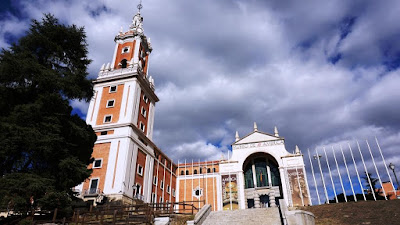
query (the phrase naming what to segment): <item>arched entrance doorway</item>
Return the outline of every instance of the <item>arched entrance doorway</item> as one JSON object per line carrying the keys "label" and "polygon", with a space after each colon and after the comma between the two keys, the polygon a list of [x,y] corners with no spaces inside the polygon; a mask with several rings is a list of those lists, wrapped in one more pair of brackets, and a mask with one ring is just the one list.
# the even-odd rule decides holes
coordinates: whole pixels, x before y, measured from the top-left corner
{"label": "arched entrance doorway", "polygon": [[246,202],[247,203],[246,208],[251,208],[253,207],[258,208],[276,206],[277,202],[276,199],[282,197],[281,190],[281,181],[280,177],[279,166],[277,162],[270,154],[264,153],[254,153],[248,157],[243,164],[244,186]]}

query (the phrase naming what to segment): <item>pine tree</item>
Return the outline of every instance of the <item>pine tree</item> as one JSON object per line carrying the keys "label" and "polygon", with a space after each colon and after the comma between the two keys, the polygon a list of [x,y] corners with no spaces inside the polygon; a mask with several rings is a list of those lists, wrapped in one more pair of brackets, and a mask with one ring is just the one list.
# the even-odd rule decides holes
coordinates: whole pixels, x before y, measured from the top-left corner
{"label": "pine tree", "polygon": [[45,15],[41,21],[33,20],[30,28],[26,35],[8,49],[3,49],[0,55],[0,184],[0,200],[1,208],[12,207],[17,210],[29,210],[31,198],[44,209],[50,209],[67,207],[71,201],[72,192],[71,188],[79,184],[90,176],[91,170],[87,169],[87,165],[92,162],[91,155],[96,137],[91,126],[87,125],[78,115],[71,115],[72,108],[69,104],[69,100],[76,99],[89,101],[93,94],[92,81],[88,79],[87,65],[92,61],[87,58],[88,52],[84,28],[73,25],[64,25],[51,15]]}

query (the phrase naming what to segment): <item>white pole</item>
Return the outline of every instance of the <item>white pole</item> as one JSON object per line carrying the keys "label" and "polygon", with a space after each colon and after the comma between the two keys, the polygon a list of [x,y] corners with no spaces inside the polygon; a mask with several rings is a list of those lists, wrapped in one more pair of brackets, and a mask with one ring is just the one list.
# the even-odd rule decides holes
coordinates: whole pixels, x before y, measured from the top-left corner
{"label": "white pole", "polygon": [[[229,189],[230,205],[230,210],[232,210],[232,195],[231,190],[231,186],[229,183]],[[229,169],[228,181],[231,182],[231,176],[230,171]],[[228,149],[228,165],[230,162],[230,153]]]}
{"label": "white pole", "polygon": [[184,171],[184,200],[182,201],[187,201],[186,196],[186,187],[187,173],[186,174],[187,169],[186,171],[186,165],[187,161],[185,158]]}
{"label": "white pole", "polygon": [[302,203],[302,206],[304,206],[303,194],[302,191],[300,183],[299,175],[298,174],[298,170],[296,166],[295,170],[296,169],[297,182],[299,187],[300,195]]}
{"label": "white pole", "polygon": [[[207,205],[208,203],[208,187],[207,189],[208,185],[208,181],[207,183],[208,177],[208,172],[207,163],[208,162],[204,161],[205,165],[205,171],[206,175],[205,184],[206,191],[205,200]],[[204,184],[204,181],[203,182]]]}
{"label": "white pole", "polygon": [[324,146],[323,149],[326,159],[326,162],[328,169],[330,177],[331,182],[333,189],[334,195],[336,202],[337,204],[338,202],[337,195],[335,186],[333,181],[332,174],[330,169],[329,162],[325,148]]}
{"label": "white pole", "polygon": [[309,149],[307,149],[310,162],[312,174],[314,182],[317,195],[318,202],[319,206],[321,204],[320,199],[319,193],[318,190],[316,181],[314,172],[313,167],[312,161],[311,158]]}
{"label": "white pole", "polygon": [[[198,177],[199,183],[199,189],[202,190],[202,196],[204,196],[204,190],[202,189],[201,180],[201,174],[200,176],[201,172],[200,174],[201,170],[201,163],[200,158],[198,162],[199,162],[198,166],[199,165]],[[201,207],[201,196],[199,196],[199,210]],[[204,180],[203,181],[204,183]]]}
{"label": "white pole", "polygon": [[214,167],[214,163],[212,163],[213,180],[213,211],[216,211],[215,204],[215,180]]}
{"label": "white pole", "polygon": [[383,192],[385,199],[386,201],[387,199],[387,198],[385,190],[383,187],[383,184],[380,177],[379,172],[375,163],[375,160],[374,160],[372,152],[370,146],[368,142],[368,140],[366,140],[367,145],[372,159],[374,165],[378,178],[381,185],[381,188]]}
{"label": "white pole", "polygon": [[367,168],[365,164],[364,158],[362,154],[360,146],[358,140],[356,140],[357,145],[360,153],[361,157],[364,167],[367,178],[371,189],[371,191],[373,195],[374,200],[376,201],[375,191],[373,189],[372,191],[372,186],[369,174],[368,173]]}
{"label": "white pole", "polygon": [[[191,191],[192,193],[194,189],[193,188],[194,183],[193,185],[194,182],[194,172],[193,159],[192,160],[192,176],[191,181],[192,187]],[[191,195],[192,196],[191,199],[193,205],[193,192]]]}
{"label": "white pole", "polygon": [[169,193],[169,203],[171,203],[172,199],[172,184],[173,172],[173,168],[172,164],[173,166],[173,161],[171,160],[170,174],[170,178]]}
{"label": "white pole", "polygon": [[385,168],[389,178],[390,182],[392,185],[393,191],[395,196],[397,195],[396,192],[396,190],[393,183],[392,179],[388,170],[388,167],[385,161],[384,157],[382,153],[382,151],[378,142],[378,140],[375,136],[376,143],[380,152],[380,154],[383,160]]}
{"label": "white pole", "polygon": [[362,185],[362,184],[359,174],[355,161],[351,146],[349,142],[348,141],[348,145],[351,155],[352,159],[355,169],[359,183],[361,190],[362,196],[363,194],[364,201],[366,201],[366,199],[363,186]]}
{"label": "white pole", "polygon": [[317,149],[315,150],[316,152],[316,156],[320,172],[321,176],[322,183],[324,188],[325,195],[327,204],[329,204],[329,200],[326,187],[325,182],[323,176],[323,174],[321,166],[320,159],[321,155],[318,154]]}
{"label": "white pole", "polygon": [[343,158],[344,163],[347,173],[347,175],[349,180],[353,195],[355,203],[356,202],[357,202],[356,196],[354,190],[354,189],[351,178],[349,172],[347,165],[347,164],[343,150],[342,146],[340,143],[340,148]]}
{"label": "white pole", "polygon": [[333,146],[330,147],[332,147],[332,151],[334,158],[334,159],[338,173],[342,189],[345,201],[346,202],[347,202],[347,198],[343,183],[343,182],[340,172],[337,160],[335,155],[335,151]]}

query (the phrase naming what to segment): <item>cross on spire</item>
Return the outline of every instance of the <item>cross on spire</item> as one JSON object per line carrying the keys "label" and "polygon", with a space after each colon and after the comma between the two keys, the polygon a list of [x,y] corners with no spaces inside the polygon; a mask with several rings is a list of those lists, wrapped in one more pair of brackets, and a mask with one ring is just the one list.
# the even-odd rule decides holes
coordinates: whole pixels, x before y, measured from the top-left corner
{"label": "cross on spire", "polygon": [[139,4],[137,6],[139,14],[140,12],[140,11],[143,7],[141,3],[142,3],[142,0],[140,0]]}

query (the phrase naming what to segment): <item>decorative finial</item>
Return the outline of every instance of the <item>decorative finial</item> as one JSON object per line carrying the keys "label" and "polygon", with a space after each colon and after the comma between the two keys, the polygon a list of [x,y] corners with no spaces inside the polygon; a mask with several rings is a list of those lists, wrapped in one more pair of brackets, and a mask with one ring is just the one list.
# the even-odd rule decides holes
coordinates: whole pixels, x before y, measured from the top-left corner
{"label": "decorative finial", "polygon": [[274,130],[274,135],[277,137],[279,137],[279,135],[277,127],[275,125]]}
{"label": "decorative finial", "polygon": [[296,145],[295,150],[296,155],[297,154],[301,154],[299,147]]}
{"label": "decorative finial", "polygon": [[138,12],[139,14],[140,12],[140,11],[143,7],[141,3],[143,1],[141,0],[140,1],[138,5],[137,4]]}
{"label": "decorative finial", "polygon": [[240,139],[239,136],[238,131],[236,131],[235,137],[235,141],[238,141]]}
{"label": "decorative finial", "polygon": [[257,125],[255,121],[254,124],[254,131],[258,131]]}

